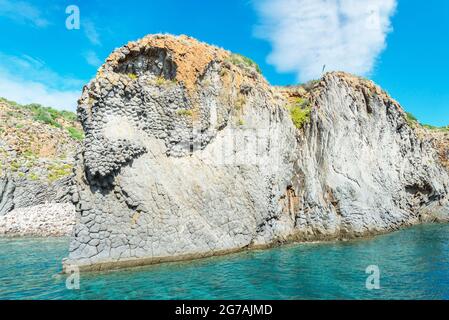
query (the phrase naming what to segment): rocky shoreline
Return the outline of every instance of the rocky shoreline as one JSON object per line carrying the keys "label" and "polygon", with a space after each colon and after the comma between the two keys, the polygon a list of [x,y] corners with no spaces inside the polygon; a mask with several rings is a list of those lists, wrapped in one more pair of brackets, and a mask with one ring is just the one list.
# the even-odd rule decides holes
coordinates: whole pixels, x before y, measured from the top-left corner
{"label": "rocky shoreline", "polygon": [[70,203],[49,203],[30,207],[15,209],[0,217],[0,236],[15,237],[25,236],[44,237],[49,237],[70,236],[73,230],[75,223],[75,207]]}
{"label": "rocky shoreline", "polygon": [[[416,221],[399,227],[394,229],[376,232],[370,232],[363,234],[355,234],[343,236],[327,236],[306,238],[294,235],[288,238],[261,245],[255,245],[248,247],[244,247],[225,250],[202,253],[195,253],[182,255],[155,257],[122,259],[114,261],[101,261],[94,263],[82,263],[76,264],[77,269],[82,272],[93,272],[110,271],[140,267],[168,263],[197,260],[228,255],[247,251],[260,250],[267,250],[286,245],[305,244],[321,244],[339,241],[344,242],[362,240],[369,240],[378,236],[384,235],[423,224],[449,224],[449,218],[436,219],[432,218],[430,220]],[[62,262],[63,272],[70,273],[74,265],[68,258],[64,258]]]}

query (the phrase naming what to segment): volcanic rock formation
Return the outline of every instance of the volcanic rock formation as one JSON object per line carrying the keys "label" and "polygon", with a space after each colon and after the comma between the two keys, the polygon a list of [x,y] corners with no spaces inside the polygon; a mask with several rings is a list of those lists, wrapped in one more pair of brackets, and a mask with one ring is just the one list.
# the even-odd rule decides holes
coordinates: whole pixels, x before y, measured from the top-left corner
{"label": "volcanic rock formation", "polygon": [[79,101],[78,112],[86,137],[76,170],[75,178],[78,191],[72,196],[77,208],[77,221],[65,266],[76,265],[84,269],[96,270],[201,257],[292,241],[349,238],[385,232],[424,221],[446,221],[449,216],[448,190],[449,176],[443,160],[447,158],[446,137],[411,124],[400,105],[370,81],[342,73],[328,73],[320,80],[303,87],[271,87],[258,72],[255,64],[243,57],[184,36],[155,35],[131,42],[113,52],[91,82],[85,88]]}

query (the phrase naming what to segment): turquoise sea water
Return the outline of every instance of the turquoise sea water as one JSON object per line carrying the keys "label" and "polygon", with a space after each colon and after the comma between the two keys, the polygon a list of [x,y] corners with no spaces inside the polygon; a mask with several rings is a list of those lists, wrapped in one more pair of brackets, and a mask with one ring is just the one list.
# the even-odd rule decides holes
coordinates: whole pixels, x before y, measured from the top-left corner
{"label": "turquoise sea water", "polygon": [[[67,255],[68,239],[10,239],[0,238],[0,299],[372,299],[449,299],[449,225],[427,225],[413,228],[365,240],[316,244],[296,244],[268,250],[244,252],[227,256],[187,262],[166,264],[112,272],[81,274],[79,290],[67,290],[65,284],[65,276],[60,275],[61,268],[60,260]],[[377,265],[380,270],[380,290],[367,290],[365,284],[367,276],[365,270],[370,265]]]}

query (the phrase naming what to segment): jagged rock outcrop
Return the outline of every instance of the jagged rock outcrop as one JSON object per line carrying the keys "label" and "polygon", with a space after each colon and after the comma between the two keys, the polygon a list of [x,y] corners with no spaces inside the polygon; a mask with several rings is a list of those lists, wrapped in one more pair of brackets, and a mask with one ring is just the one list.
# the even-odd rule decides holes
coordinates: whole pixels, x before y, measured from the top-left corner
{"label": "jagged rock outcrop", "polygon": [[[155,35],[146,37],[116,50],[99,70],[97,76],[84,88],[78,111],[86,136],[75,177],[78,190],[73,197],[77,207],[77,221],[65,266],[75,264],[84,269],[101,269],[207,256],[248,248],[269,246],[284,241],[346,238],[389,231],[422,221],[447,220],[449,213],[448,197],[449,177],[434,140],[410,127],[400,106],[372,82],[341,73],[329,73],[311,87],[272,88],[247,59],[183,36],[179,37]],[[311,116],[304,124],[295,126],[290,114],[290,106],[296,98],[306,102]]]}
{"label": "jagged rock outcrop", "polygon": [[326,74],[314,94],[315,108],[311,116],[311,120],[300,137],[299,160],[298,167],[301,178],[297,187],[300,192],[300,203],[304,204],[299,212],[296,227],[298,231],[296,237],[309,239],[360,236],[395,230],[402,226],[415,224],[424,221],[447,220],[449,213],[448,193],[449,181],[448,171],[441,162],[433,140],[423,136],[408,124],[407,118],[399,104],[371,82],[341,73]]}

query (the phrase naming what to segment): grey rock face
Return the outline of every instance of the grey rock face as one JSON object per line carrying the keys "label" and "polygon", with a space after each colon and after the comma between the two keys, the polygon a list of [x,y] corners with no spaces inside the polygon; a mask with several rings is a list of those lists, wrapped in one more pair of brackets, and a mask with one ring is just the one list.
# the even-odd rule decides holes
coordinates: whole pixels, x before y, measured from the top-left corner
{"label": "grey rock face", "polygon": [[15,188],[15,186],[10,176],[4,175],[0,181],[0,216],[1,216],[12,210],[14,207],[13,199],[13,195]]}
{"label": "grey rock face", "polygon": [[73,193],[73,184],[70,176],[50,183],[46,183],[41,181],[34,181],[9,174],[6,174],[2,177],[0,177],[0,216],[6,215],[9,212],[14,209],[29,207],[43,204],[47,202],[66,203],[71,201],[71,193]]}
{"label": "grey rock face", "polygon": [[33,181],[22,178],[12,174],[5,174],[0,180],[0,235],[5,236],[66,236],[71,234],[75,220],[75,212],[74,207],[71,203],[73,191],[72,175],[53,182]]}
{"label": "grey rock face", "polygon": [[[432,142],[418,136],[408,125],[400,107],[376,87],[364,87],[342,74],[327,74],[317,88],[308,93],[313,106],[310,120],[301,131],[296,129],[289,115],[287,98],[251,69],[233,65],[227,58],[230,54],[220,49],[206,46],[186,37],[157,36],[132,43],[114,52],[83,92],[78,109],[86,135],[83,155],[79,160],[75,179],[78,190],[73,196],[77,212],[77,221],[70,245],[70,254],[64,265],[75,264],[87,269],[98,269],[205,256],[292,240],[308,240],[357,236],[388,231],[424,220],[447,219],[449,212],[447,192],[449,180],[448,173],[439,162]],[[188,68],[196,62],[184,58],[199,48],[210,58],[202,67]]]}
{"label": "grey rock face", "polygon": [[337,73],[326,75],[322,81],[322,89],[317,95],[315,102],[316,107],[300,141],[299,155],[299,194],[301,206],[296,219],[296,226],[300,238],[315,239],[320,238],[358,236],[395,230],[402,226],[414,224],[422,221],[447,220],[449,215],[448,192],[449,175],[447,171],[441,164],[431,140],[419,137],[417,131],[409,126],[403,111],[399,105],[378,88],[374,87],[370,89],[354,86],[355,77]]}

